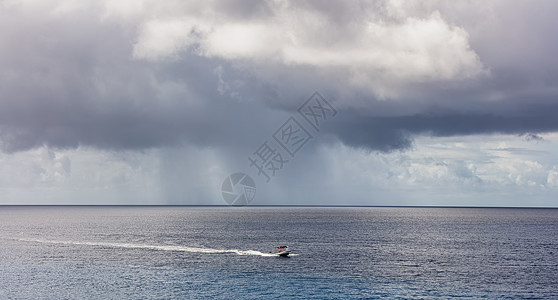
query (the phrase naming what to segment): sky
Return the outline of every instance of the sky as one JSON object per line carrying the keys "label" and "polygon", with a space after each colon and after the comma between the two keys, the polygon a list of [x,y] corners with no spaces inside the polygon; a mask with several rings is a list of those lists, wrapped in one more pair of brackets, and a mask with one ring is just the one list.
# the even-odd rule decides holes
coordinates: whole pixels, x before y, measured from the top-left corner
{"label": "sky", "polygon": [[[224,191],[238,197],[250,190],[248,202],[253,205],[410,205],[558,207],[558,50],[556,35],[558,1],[262,1],[240,0],[215,1],[87,0],[0,0],[0,204],[79,204],[228,205]],[[236,172],[254,183],[238,182]],[[231,177],[232,191],[224,185]]]}

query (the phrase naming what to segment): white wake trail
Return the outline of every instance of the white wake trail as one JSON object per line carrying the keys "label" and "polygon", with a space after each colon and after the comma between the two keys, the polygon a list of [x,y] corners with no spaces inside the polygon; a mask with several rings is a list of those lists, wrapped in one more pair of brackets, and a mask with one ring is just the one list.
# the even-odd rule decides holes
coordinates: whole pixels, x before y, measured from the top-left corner
{"label": "white wake trail", "polygon": [[217,249],[193,247],[182,246],[160,245],[135,244],[125,243],[97,242],[69,241],[41,240],[42,239],[18,239],[19,241],[54,244],[78,245],[97,246],[115,248],[142,249],[165,251],[185,252],[200,253],[233,253],[239,255],[250,255],[270,257],[277,256],[276,254],[266,253],[254,250],[223,249]]}

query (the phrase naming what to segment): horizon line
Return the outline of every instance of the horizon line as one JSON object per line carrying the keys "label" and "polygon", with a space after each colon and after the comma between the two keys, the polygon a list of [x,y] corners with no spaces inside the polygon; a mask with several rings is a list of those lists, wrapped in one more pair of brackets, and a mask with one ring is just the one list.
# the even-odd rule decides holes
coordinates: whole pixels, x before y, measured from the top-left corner
{"label": "horizon line", "polygon": [[0,207],[79,207],[232,207],[236,208],[247,207],[321,207],[357,208],[359,207],[366,208],[490,208],[499,209],[497,208],[506,209],[558,209],[558,206],[470,206],[458,205],[454,206],[450,205],[290,205],[277,204],[269,205],[205,205],[183,204],[0,204]]}

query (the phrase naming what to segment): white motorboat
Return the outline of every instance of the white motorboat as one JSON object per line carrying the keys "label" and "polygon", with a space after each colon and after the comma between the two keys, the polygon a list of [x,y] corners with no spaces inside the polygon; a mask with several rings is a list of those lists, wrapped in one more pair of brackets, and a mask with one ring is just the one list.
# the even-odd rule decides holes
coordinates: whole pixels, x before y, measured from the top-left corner
{"label": "white motorboat", "polygon": [[286,257],[287,256],[290,254],[290,250],[288,246],[286,245],[284,246],[279,246],[274,248],[270,253],[273,254],[280,256]]}

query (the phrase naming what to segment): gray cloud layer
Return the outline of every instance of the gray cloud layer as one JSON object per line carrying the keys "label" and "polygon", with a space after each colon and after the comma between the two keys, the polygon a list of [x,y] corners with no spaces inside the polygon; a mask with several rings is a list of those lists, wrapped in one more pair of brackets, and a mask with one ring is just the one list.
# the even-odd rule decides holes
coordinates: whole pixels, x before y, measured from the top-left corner
{"label": "gray cloud layer", "polygon": [[444,3],[402,8],[389,1],[327,5],[310,1],[299,4],[280,5],[275,2],[252,6],[249,1],[225,2],[211,7],[205,22],[192,17],[205,9],[193,6],[149,8],[155,3],[142,2],[147,8],[99,6],[90,3],[76,8],[64,6],[65,1],[52,1],[38,6],[1,2],[0,11],[0,145],[7,153],[46,145],[63,148],[84,145],[105,149],[140,149],[185,143],[207,146],[234,147],[240,143],[257,144],[259,137],[269,133],[313,91],[318,90],[340,111],[338,119],[324,130],[348,145],[383,151],[409,148],[415,134],[430,134],[442,136],[493,133],[521,134],[557,131],[558,62],[552,55],[558,52],[557,43],[550,37],[556,21],[552,13],[557,5],[546,1],[528,5],[521,2],[494,3],[485,7],[447,7]]}

